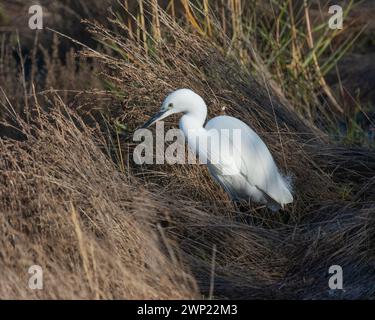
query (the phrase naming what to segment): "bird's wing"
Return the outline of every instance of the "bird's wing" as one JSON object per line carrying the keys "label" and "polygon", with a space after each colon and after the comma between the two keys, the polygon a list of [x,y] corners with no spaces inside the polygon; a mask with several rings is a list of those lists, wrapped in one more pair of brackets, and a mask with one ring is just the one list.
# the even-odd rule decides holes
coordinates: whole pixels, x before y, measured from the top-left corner
{"label": "bird's wing", "polygon": [[208,163],[207,165],[210,173],[213,178],[225,191],[233,200],[239,200],[241,197],[236,192],[228,181],[229,180],[224,179],[222,175],[217,173],[219,172],[218,171],[222,172],[222,170],[220,170],[220,165],[218,166]]}
{"label": "bird's wing", "polygon": [[233,152],[233,158],[240,159],[240,172],[251,185],[255,186],[279,204],[284,204],[292,202],[293,198],[289,190],[287,185],[280,174],[271,154],[267,147],[258,135],[249,127],[243,122],[235,118],[227,116],[220,116],[212,119],[206,124],[206,129],[217,129],[215,130],[227,129],[231,130],[236,129],[241,129],[241,140],[239,143],[233,139],[234,135],[230,136],[232,142]]}

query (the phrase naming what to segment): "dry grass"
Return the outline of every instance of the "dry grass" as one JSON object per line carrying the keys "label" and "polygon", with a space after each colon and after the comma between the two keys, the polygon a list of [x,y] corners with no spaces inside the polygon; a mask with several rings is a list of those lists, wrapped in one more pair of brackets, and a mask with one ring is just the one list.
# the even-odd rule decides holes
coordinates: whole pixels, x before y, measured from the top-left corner
{"label": "dry grass", "polygon": [[[130,177],[119,173],[115,167],[101,151],[100,146],[104,147],[103,139],[97,131],[87,128],[73,113],[67,117],[57,110],[47,114],[38,109],[40,113],[33,124],[27,124],[19,120],[18,124],[24,134],[25,141],[1,141],[1,209],[2,283],[0,297],[5,298],[103,298],[109,299],[118,298],[192,298],[198,296],[194,281],[180,264],[178,256],[169,256],[167,249],[174,250],[175,244],[169,240],[165,240],[153,223],[164,216],[161,212],[157,213],[154,209],[165,206],[165,201],[153,195]],[[43,292],[33,291],[26,288],[28,267],[34,264],[42,265],[45,275]]]}
{"label": "dry grass", "polygon": [[[158,12],[157,28],[146,20],[139,28],[138,35],[130,39],[132,24],[113,16],[111,24],[88,23],[91,31],[104,47],[83,52],[84,61],[95,61],[93,72],[100,73],[99,80],[86,81],[94,91],[79,90],[78,94],[63,96],[62,92],[31,92],[27,95],[30,111],[28,123],[10,107],[23,101],[1,98],[9,135],[15,139],[1,138],[0,143],[2,157],[0,164],[0,239],[3,250],[0,254],[1,277],[0,298],[191,298],[204,297],[225,298],[354,299],[375,297],[374,279],[375,263],[375,197],[374,190],[375,150],[337,145],[313,122],[298,115],[295,105],[270,85],[267,68],[258,59],[255,73],[249,71],[245,65],[191,25],[193,10],[185,25],[154,6],[150,14]],[[132,151],[135,145],[131,140],[133,131],[156,110],[167,93],[179,87],[189,87],[203,96],[209,107],[209,117],[217,116],[225,105],[227,114],[238,117],[253,127],[269,146],[281,170],[292,175],[296,202],[284,211],[276,215],[263,208],[252,206],[236,207],[225,193],[211,181],[205,166],[179,165],[137,166],[132,161]],[[36,293],[27,289],[27,267],[39,263],[45,270],[45,289]],[[328,267],[335,264],[343,266],[345,292],[330,292],[328,286]],[[51,88],[59,87],[55,69],[49,67]],[[73,84],[82,82],[82,78],[79,72],[71,74]],[[206,16],[204,32],[215,32],[208,26],[213,20]],[[167,128],[176,124],[174,117],[167,122]],[[239,10],[238,1],[233,1],[233,9]],[[237,34],[242,31],[237,20]],[[233,41],[229,37],[220,41]]]}

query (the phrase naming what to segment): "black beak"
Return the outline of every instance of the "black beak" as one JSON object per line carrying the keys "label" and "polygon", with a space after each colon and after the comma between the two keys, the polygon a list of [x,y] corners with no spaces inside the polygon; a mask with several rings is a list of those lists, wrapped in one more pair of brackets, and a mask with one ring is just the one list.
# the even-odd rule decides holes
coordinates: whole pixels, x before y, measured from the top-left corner
{"label": "black beak", "polygon": [[153,124],[158,121],[158,119],[162,117],[166,111],[160,111],[157,113],[152,117],[145,123],[144,123],[142,127],[141,127],[142,129],[147,128]]}

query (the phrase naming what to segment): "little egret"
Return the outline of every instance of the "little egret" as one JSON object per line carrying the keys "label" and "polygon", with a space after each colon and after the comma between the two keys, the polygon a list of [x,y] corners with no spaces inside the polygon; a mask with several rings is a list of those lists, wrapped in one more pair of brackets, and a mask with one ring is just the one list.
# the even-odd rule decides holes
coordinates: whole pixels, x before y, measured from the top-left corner
{"label": "little egret", "polygon": [[[276,211],[284,207],[284,205],[293,202],[293,198],[288,181],[280,174],[271,154],[264,142],[250,127],[240,120],[233,117],[222,115],[209,120],[204,128],[203,126],[207,116],[207,107],[203,99],[190,89],[180,89],[173,92],[165,99],[159,112],[142,126],[146,128],[174,113],[183,113],[178,125],[186,137],[190,148],[199,156],[200,160],[206,160],[210,174],[214,179],[230,196],[234,201],[243,200],[249,200],[267,205],[271,210]],[[207,145],[203,146],[197,143],[197,139],[207,136],[213,130],[224,132],[230,141],[225,150],[221,149],[220,155],[217,162],[212,161],[213,152],[209,150]],[[240,142],[236,142],[230,134],[235,130],[240,131]],[[223,134],[219,134],[219,144],[223,139]]]}

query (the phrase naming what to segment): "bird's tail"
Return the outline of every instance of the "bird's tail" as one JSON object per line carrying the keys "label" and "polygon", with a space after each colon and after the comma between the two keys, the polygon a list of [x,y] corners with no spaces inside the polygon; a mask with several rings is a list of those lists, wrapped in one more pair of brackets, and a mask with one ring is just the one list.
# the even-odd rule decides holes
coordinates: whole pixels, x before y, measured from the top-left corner
{"label": "bird's tail", "polygon": [[279,175],[279,197],[278,201],[282,207],[286,204],[292,203],[293,202],[292,187],[292,180],[290,176],[285,176]]}

